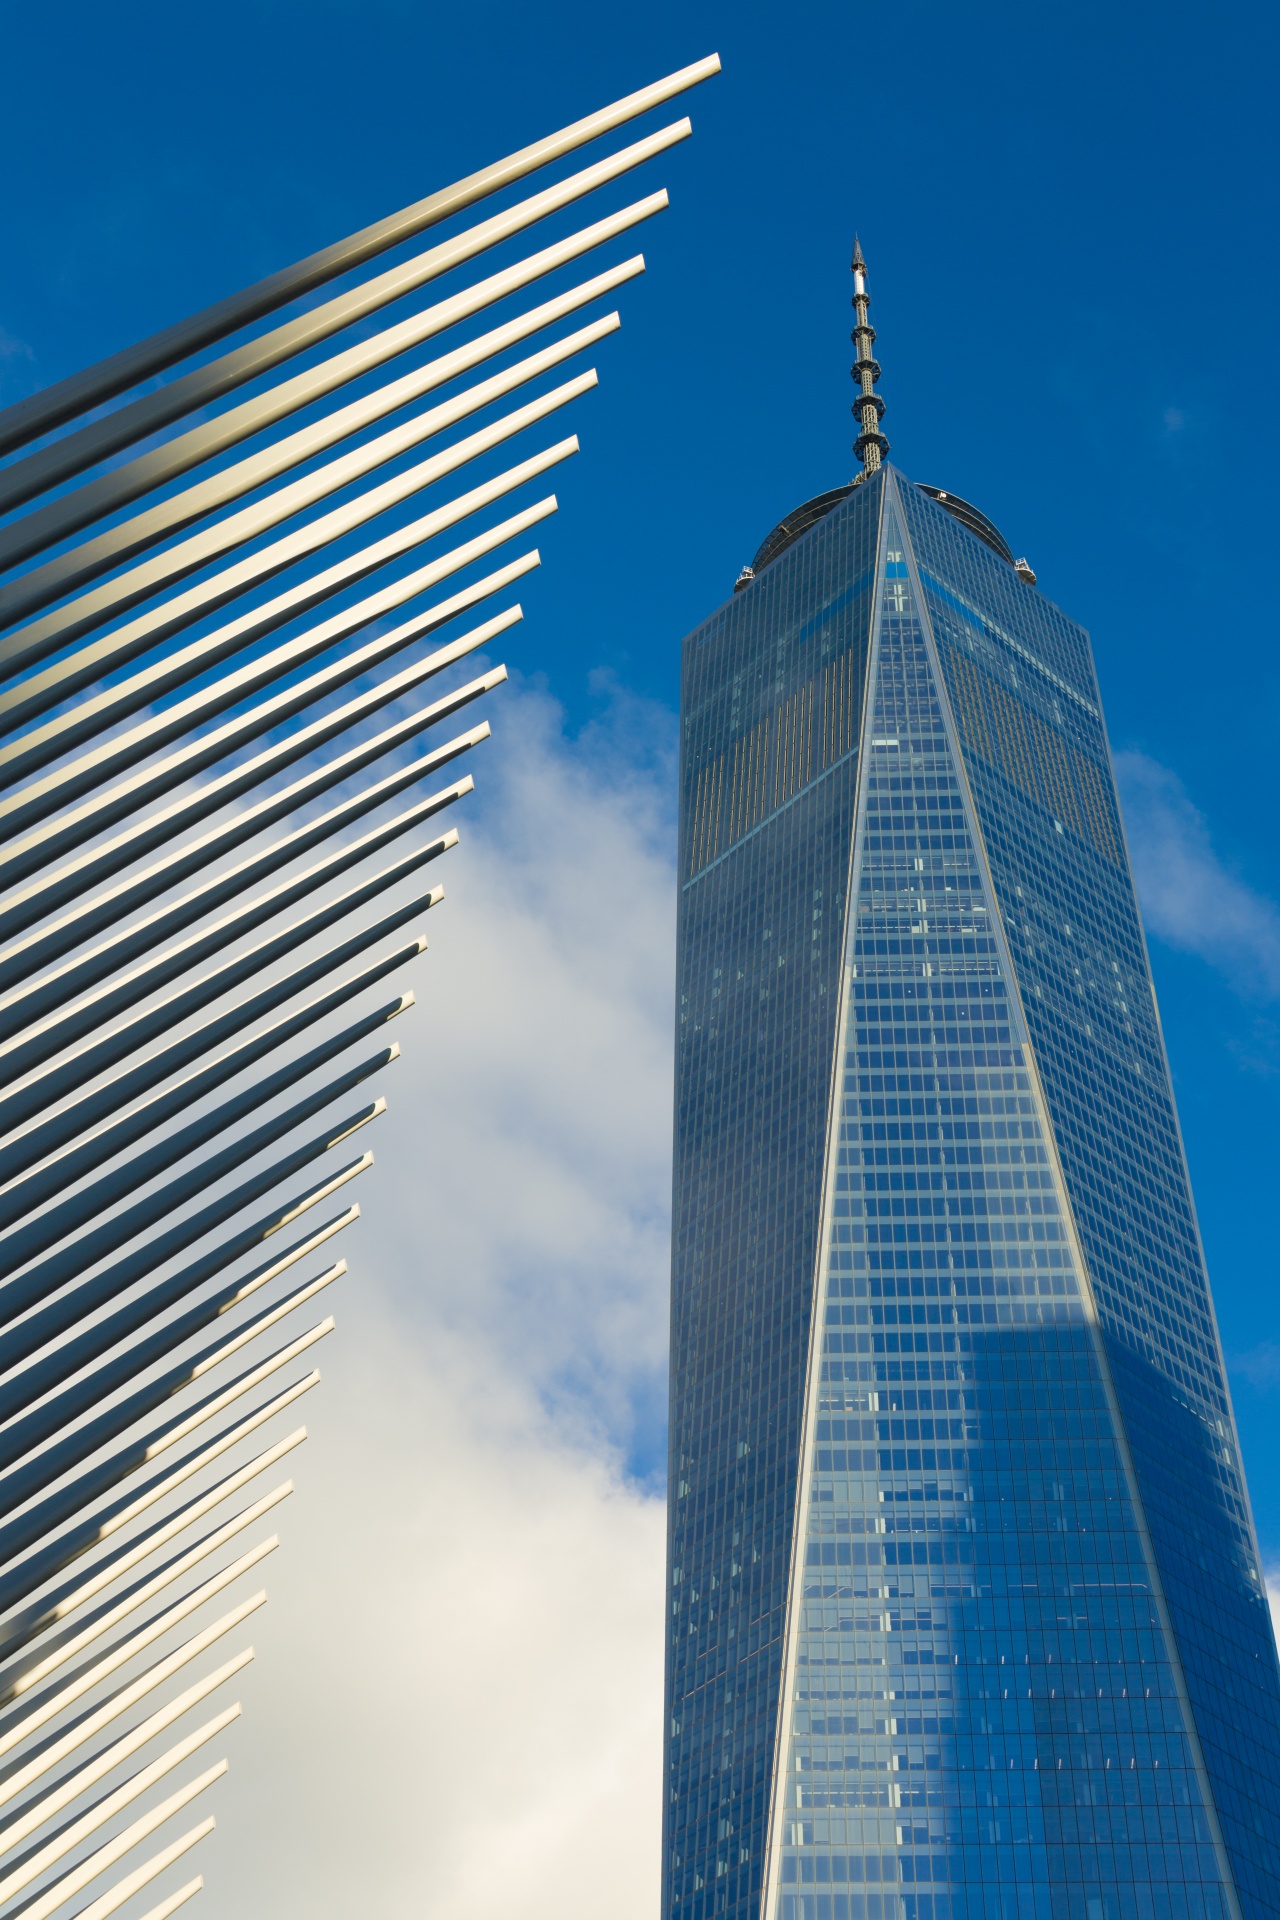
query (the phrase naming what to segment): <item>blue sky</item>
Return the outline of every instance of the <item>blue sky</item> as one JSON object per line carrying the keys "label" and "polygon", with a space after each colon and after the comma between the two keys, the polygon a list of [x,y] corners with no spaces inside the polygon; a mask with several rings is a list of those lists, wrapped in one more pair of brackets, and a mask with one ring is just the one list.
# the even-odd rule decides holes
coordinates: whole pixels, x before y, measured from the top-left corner
{"label": "blue sky", "polygon": [[1113,743],[1167,768],[1204,824],[1201,849],[1261,902],[1239,952],[1204,923],[1210,897],[1163,912],[1156,971],[1226,1343],[1245,1357],[1236,1382],[1263,1535],[1280,1558],[1275,1385],[1280,1385],[1280,1301],[1254,1251],[1251,1193],[1271,1184],[1280,1080],[1280,922],[1264,908],[1280,891],[1269,795],[1279,678],[1270,579],[1277,429],[1273,358],[1276,263],[1266,226],[1276,175],[1267,91],[1280,37],[1269,9],[1180,7],[900,4],[864,33],[843,6],[651,6],[626,18],[587,7],[309,4],[11,11],[5,27],[12,71],[41,77],[4,115],[0,374],[7,399],[48,381],[712,46],[726,71],[691,99],[696,139],[663,165],[674,209],[641,236],[652,270],[625,302],[625,333],[602,360],[603,389],[578,423],[587,455],[559,487],[565,503],[517,656],[580,725],[593,711],[592,669],[673,707],[680,635],[715,605],[768,526],[798,500],[850,474],[847,248],[856,226],[869,256],[893,456],[907,472],[973,497],[1033,560],[1044,588],[1093,631]]}
{"label": "blue sky", "polygon": [[[1042,587],[1091,630],[1152,932],[1153,960],[1265,1557],[1280,1565],[1280,1299],[1272,1251],[1255,1226],[1280,1153],[1280,849],[1273,822],[1280,674],[1273,569],[1277,442],[1274,76],[1280,52],[1276,10],[1252,4],[1039,5],[912,0],[870,11],[837,4],[596,6],[270,0],[177,7],[5,8],[6,105],[0,121],[0,402],[17,398],[712,48],[725,73],[689,98],[695,139],[659,163],[673,206],[642,235],[650,272],[622,298],[623,334],[600,349],[601,389],[574,415],[584,454],[555,481],[564,510],[541,541],[546,562],[507,657],[524,678],[516,703],[569,792],[643,793],[645,899],[658,899],[680,637],[720,601],[764,533],[793,504],[851,476],[848,249],[856,227],[868,258],[892,457],[907,473],[972,498],[1036,566]],[[643,1478],[658,1450],[656,1363],[651,1353],[619,1390],[630,1414],[600,1416]],[[645,1224],[628,1259],[652,1262],[661,1168],[618,1212]],[[551,1399],[574,1370],[548,1357]],[[646,994],[637,1037],[658,1031]]]}

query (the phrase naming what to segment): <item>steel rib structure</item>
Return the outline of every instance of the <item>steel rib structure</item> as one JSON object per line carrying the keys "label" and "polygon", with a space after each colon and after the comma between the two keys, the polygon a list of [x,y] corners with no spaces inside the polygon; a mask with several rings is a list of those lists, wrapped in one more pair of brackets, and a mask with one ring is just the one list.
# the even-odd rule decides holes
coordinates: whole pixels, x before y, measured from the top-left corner
{"label": "steel rib structure", "polygon": [[[597,382],[581,358],[620,325],[603,303],[645,266],[616,245],[667,204],[662,190],[632,199],[486,275],[471,264],[659,157],[691,131],[677,119],[411,254],[417,237],[648,113],[719,70],[713,55],[0,414],[0,721],[0,1913],[102,1920],[151,1889],[147,1920],[164,1920],[201,1888],[186,1857],[215,1825],[201,1798],[227,1771],[213,1744],[242,1711],[234,1685],[254,1655],[245,1639],[303,1425],[290,1424],[319,1377],[312,1351],[335,1326],[321,1297],[348,1269],[333,1244],[360,1216],[352,1185],[373,1162],[366,1134],[387,1106],[377,1084],[401,1051],[386,1029],[414,1004],[401,976],[426,944],[421,922],[442,897],[437,864],[459,839],[448,815],[474,784],[459,764],[490,734],[472,707],[504,680],[505,667],[467,663],[522,618],[507,591],[540,562],[523,538],[557,507],[544,481],[579,446],[559,417]],[[604,247],[622,254],[548,298],[527,292]],[[442,337],[522,298],[530,303],[456,340]]]}

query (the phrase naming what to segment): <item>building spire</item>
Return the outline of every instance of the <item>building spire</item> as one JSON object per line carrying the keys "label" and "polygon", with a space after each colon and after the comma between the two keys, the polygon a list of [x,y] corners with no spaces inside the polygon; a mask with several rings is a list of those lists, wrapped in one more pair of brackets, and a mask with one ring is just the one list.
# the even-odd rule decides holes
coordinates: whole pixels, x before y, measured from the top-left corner
{"label": "building spire", "polygon": [[868,322],[869,297],[866,286],[866,263],[856,235],[851,264],[854,279],[853,305],[856,313],[856,324],[851,334],[856,356],[850,375],[861,385],[859,395],[852,409],[861,429],[853,449],[865,469],[859,480],[876,471],[889,450],[889,441],[879,430],[886,404],[873,390],[882,370],[870,351],[877,335]]}

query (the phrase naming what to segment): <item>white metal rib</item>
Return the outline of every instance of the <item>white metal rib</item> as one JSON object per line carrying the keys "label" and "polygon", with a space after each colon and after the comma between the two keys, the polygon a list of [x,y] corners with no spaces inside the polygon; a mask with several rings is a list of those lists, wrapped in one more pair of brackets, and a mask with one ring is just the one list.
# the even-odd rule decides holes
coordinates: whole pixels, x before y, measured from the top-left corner
{"label": "white metal rib", "polygon": [[[347,641],[556,509],[545,499],[250,660],[262,640],[577,451],[571,438],[325,566],[321,552],[594,387],[594,368],[419,460],[418,448],[590,348],[620,325],[616,312],[597,318],[415,413],[421,400],[635,277],[644,259],[627,260],[211,471],[204,463],[636,226],[668,203],[659,191],[540,249],[75,487],[0,529],[0,571],[52,549],[53,557],[0,586],[0,625],[28,621],[0,641],[0,734],[0,830],[10,929],[0,1031],[27,1022],[3,1045],[11,1265],[40,1232],[17,1227],[30,1166],[29,1212],[59,1198],[51,1169],[101,1128],[116,1080],[141,1120],[167,1067],[181,1076],[153,1097],[173,1113],[199,1038],[236,1041],[277,1004],[254,981],[299,943],[311,942],[458,840],[450,831],[331,898],[332,882],[472,788],[465,776],[341,846],[334,838],[488,733],[480,727],[383,775],[299,825],[299,808],[506,678],[496,667],[177,846],[182,834],[476,650],[522,617],[517,605],[391,675],[389,659],[538,563],[534,552],[354,647]],[[49,1920],[226,1772],[220,1761],[86,1854],[85,1844],[239,1714],[237,1702],[86,1806],[83,1797],[253,1659],[251,1647],[120,1733],[115,1725],[264,1603],[259,1591],[145,1668],[152,1650],[275,1548],[274,1534],[145,1619],[138,1613],[288,1495],[287,1481],[195,1540],[189,1529],[306,1438],[302,1427],[153,1523],[147,1514],[316,1382],[314,1370],[171,1466],[90,1508],[328,1335],[331,1316],[197,1399],[187,1395],[346,1271],[339,1260],[140,1384],[155,1348],[181,1354],[189,1319],[134,1342],[126,1308],[97,1335],[106,1363],[71,1350],[62,1398],[38,1396],[59,1311],[6,1296],[33,1350],[7,1379],[36,1405],[7,1423],[8,1452],[30,1449],[0,1481],[11,1508],[9,1593],[43,1590],[0,1622],[0,1873],[0,1903],[18,1899],[28,1920]],[[689,134],[684,119],[595,162],[136,400],[0,476],[17,503],[85,468],[254,377],[630,171]],[[407,234],[473,199],[716,70],[713,58],[328,251],[368,259],[399,220]],[[372,1163],[367,1153],[246,1225],[180,1278],[193,1288],[293,1222]],[[286,1251],[200,1297],[188,1317],[214,1326],[359,1214],[351,1207]],[[93,1311],[91,1280],[63,1294],[59,1274],[90,1262],[95,1235],[69,1204],[49,1216],[41,1245],[62,1249],[27,1278],[56,1280],[68,1322]],[[106,1920],[214,1827],[209,1817],[100,1894],[75,1920]],[[158,338],[47,395],[44,413],[66,420],[74,392],[119,393],[126,367],[164,350]],[[309,576],[157,659],[162,643],[287,569]],[[333,970],[442,895],[438,888],[329,950]],[[103,1297],[142,1262],[210,1222],[203,1212],[104,1271]],[[247,980],[252,991],[241,1026],[194,1017]],[[78,1432],[37,1433],[99,1405],[118,1376],[127,1396]],[[284,734],[285,725],[364,675],[378,683]],[[262,940],[245,939],[311,892],[321,904]],[[321,977],[319,954],[280,982],[278,1004]],[[336,1123],[331,1147],[386,1109],[383,1099]],[[162,1920],[201,1888],[199,1876],[151,1909]],[[91,1149],[66,1168],[70,1196],[95,1165]],[[92,1448],[141,1427],[132,1440],[80,1471]],[[189,472],[192,481],[124,516],[120,511]],[[253,1199],[253,1181],[219,1201],[229,1218]],[[213,311],[184,325],[192,337],[219,338]],[[277,740],[236,767],[226,762],[271,729]],[[146,1431],[155,1406],[180,1393],[188,1403]],[[272,310],[265,287],[240,298],[251,315]],[[256,848],[215,872],[219,855],[254,839]],[[319,285],[324,255],[292,271]],[[259,1194],[288,1171],[283,1161],[259,1175]],[[273,841],[256,837],[292,812],[295,822]],[[113,1156],[148,1131],[112,1136]],[[152,1044],[181,1027],[183,1049]],[[156,1195],[178,1206],[182,1180]],[[85,1187],[79,1209],[109,1201]],[[139,821],[174,786],[187,789]],[[214,1115],[231,1128],[236,1102]]]}
{"label": "white metal rib", "polygon": [[[379,221],[26,400],[16,403],[0,415],[0,450],[10,451],[193,353],[439,222],[694,86],[720,70],[719,56],[713,54]],[[178,409],[180,414],[215,397],[203,387]],[[142,431],[151,432],[177,415],[148,416]]]}
{"label": "white metal rib", "polygon": [[[241,1703],[234,1703],[140,1770],[71,1823],[45,1845],[32,1852],[22,1864],[0,1879],[0,1900],[8,1899],[22,1890],[198,1750],[241,1716]],[[68,1875],[49,1890],[50,1895],[66,1889],[45,1911],[50,1912],[146,1836],[130,1828],[131,1838],[110,1858],[103,1858],[104,1849],[90,1857],[102,1862],[75,1885],[68,1885]],[[178,1809],[169,1803],[148,1832]],[[204,1777],[203,1785],[227,1770],[223,1761],[216,1771]],[[36,1920],[37,1908],[25,1908],[22,1920]]]}
{"label": "white metal rib", "polygon": [[[10,1670],[38,1682],[99,1637],[272,1510],[293,1492],[293,1481],[286,1481],[242,1510],[146,1578],[98,1609],[92,1616],[49,1637],[25,1660],[13,1663]],[[96,1566],[78,1587],[73,1585],[52,1602],[38,1602],[23,1612],[32,1617],[37,1633],[66,1617],[140,1561],[149,1558],[159,1546],[186,1530],[204,1512],[221,1503],[235,1488],[224,1482],[199,1502],[191,1502],[163,1528],[154,1528]],[[303,1427],[280,1444],[279,1453],[289,1451],[307,1437]],[[24,1616],[12,1616],[5,1628],[16,1628]],[[244,1477],[251,1480],[264,1468],[253,1463],[253,1470]]]}
{"label": "white metal rib", "polygon": [[[441,612],[447,602],[432,607],[280,692],[259,699],[253,707],[121,780],[116,785],[12,842],[0,864],[29,863],[43,842],[55,845],[83,826],[85,839],[96,820],[116,820],[132,798],[139,805],[258,736],[278,718],[282,721],[441,625],[451,615]],[[44,782],[21,789],[12,799],[13,808],[32,805],[39,793],[79,775],[81,767],[102,768],[104,778],[110,778],[107,756],[142,758],[150,736],[160,731],[160,721],[148,722]],[[465,633],[419,662],[413,670],[419,682],[437,673],[523,619],[522,607],[518,604]],[[183,704],[191,718],[191,728],[198,726],[203,714],[227,688],[225,679],[211,696],[196,695]],[[471,595],[472,600],[489,595],[478,592],[482,581]]]}
{"label": "white metal rib", "polygon": [[[171,1916],[192,1897],[204,1888],[203,1876],[197,1876],[147,1912],[140,1920],[171,1920]],[[83,1920],[83,1915],[77,1915],[74,1920]]]}
{"label": "white metal rib", "polygon": [[[371,739],[362,740],[342,754],[330,757],[284,789],[275,790],[253,805],[239,809],[228,821],[170,851],[159,860],[77,906],[75,910],[45,924],[37,931],[0,952],[0,969],[6,969],[34,949],[47,948],[51,940],[63,943],[61,952],[76,944],[76,924],[89,922],[83,938],[127,912],[130,897],[146,901],[212,862],[221,848],[234,848],[302,805],[402,745],[432,724],[430,709],[422,709]],[[486,720],[421,757],[424,771],[443,765],[490,737],[490,724]]]}
{"label": "white metal rib", "polygon": [[[8,769],[27,761],[43,764],[198,675],[222,664],[284,622],[260,608],[175,651],[97,693],[77,700],[72,709],[24,732],[0,753]],[[300,660],[325,650],[475,562],[557,510],[552,495],[421,566],[295,636],[291,644]],[[465,607],[483,597],[478,581],[454,597]],[[282,596],[288,617],[299,611],[296,592]],[[256,663],[259,674],[269,670],[270,653]],[[274,657],[294,657],[275,648]]]}
{"label": "white metal rib", "polygon": [[[389,304],[630,170],[688,136],[692,129],[687,119],[659,131],[476,226],[366,282],[276,330],[275,340],[288,333],[309,345]],[[0,624],[11,624],[28,612],[69,590],[76,576],[70,569],[71,555],[67,555],[0,587]],[[0,565],[12,565],[32,549],[21,545],[22,520],[0,533]],[[247,363],[269,352],[272,336],[263,334],[225,358]],[[64,508],[57,501],[26,518],[38,521],[55,521]],[[638,204],[655,213],[668,205],[663,191]],[[0,671],[8,658],[5,643],[0,641]]]}
{"label": "white metal rib", "polygon": [[[212,1816],[190,1830],[74,1916],[72,1920],[107,1920],[127,1901],[215,1828],[217,1822]],[[172,1912],[178,1901],[162,1904],[161,1912]],[[191,1884],[191,1891],[203,1881]]]}
{"label": "white metal rib", "polygon": [[[81,949],[63,963],[0,994],[0,1010],[19,1008],[24,1000],[45,995],[61,981],[66,999],[48,1018],[51,1022],[66,1016],[77,993],[76,978],[89,965],[103,967],[114,949],[120,954],[115,971],[99,992],[114,994],[131,981],[164,966],[185,949],[197,950],[213,934],[258,911],[274,896],[293,892],[313,874],[322,873],[337,857],[348,863],[354,852],[366,845],[371,853],[399,831],[397,819],[409,825],[425,821],[474,789],[473,776],[466,775],[319,861],[286,877],[267,893],[240,904],[219,919],[208,920],[177,945],[159,953],[148,951],[146,959],[129,969],[148,933],[176,915],[189,922],[207,911],[198,905],[202,898],[217,895],[210,907],[219,905],[227,887],[243,874],[246,885],[283,867],[410,786],[420,784],[431,769],[426,763],[436,756],[424,755],[412,766],[383,777],[228,868],[217,871],[187,893],[166,900],[162,906],[91,947]],[[41,1029],[33,1023],[22,1031],[37,1032]]]}
{"label": "white metal rib", "polygon": [[[598,222],[355,345],[74,491],[56,503],[60,514],[42,508],[17,525],[22,529],[43,521],[41,546],[63,538],[270,426],[628,230],[661,208],[652,196]],[[306,458],[612,290],[644,271],[643,256],[635,256],[393,382],[202,483],[210,511],[254,485],[262,484]],[[9,475],[0,473],[0,496]]]}
{"label": "white metal rib", "polygon": [[[100,1510],[96,1524],[92,1516],[74,1522],[68,1530],[69,1537],[82,1536],[63,1560],[55,1561],[29,1591],[49,1582],[197,1474],[320,1382],[319,1370],[314,1369],[203,1447],[195,1449],[171,1474],[160,1473],[133,1498],[123,1494]],[[43,1655],[39,1654],[13,1664],[0,1679],[0,1707],[22,1690],[21,1677]],[[19,1562],[11,1571],[20,1573],[31,1561]],[[121,1479],[130,1479],[141,1468],[135,1465]],[[51,1533],[66,1522],[61,1519],[48,1529]],[[86,1497],[86,1507],[99,1495]]]}
{"label": "white metal rib", "polygon": [[25,1905],[24,1920],[45,1920],[69,1899],[114,1865],[228,1771],[225,1759],[179,1790],[87,1857],[48,1889]]}
{"label": "white metal rib", "polygon": [[[364,492],[342,506],[334,508],[240,562],[221,577],[220,590],[225,598],[228,586],[239,582],[238,588],[265,579],[330,544],[556,412],[598,385],[598,375],[591,369]],[[61,645],[166,587],[172,581],[216,559],[227,550],[221,523],[186,540],[67,603],[39,624]],[[243,540],[251,537],[248,522],[244,522]],[[33,634],[34,628],[23,628],[21,634]]]}
{"label": "white metal rib", "polygon": [[[61,1682],[0,1720],[0,1756],[5,1754],[148,1647],[276,1549],[279,1537],[274,1534],[91,1660]],[[108,1628],[100,1621],[92,1630],[59,1649],[56,1659],[47,1659],[25,1677],[25,1690],[14,1689],[14,1696],[23,1701],[25,1693]]]}
{"label": "white metal rib", "polygon": [[[616,312],[569,335],[442,402],[419,413],[211,524],[115,577],[102,591],[106,608],[131,605],[301,513],[572,358],[618,328],[620,321]],[[217,503],[208,497],[224,477],[220,474],[141,512],[48,564],[59,569],[65,584],[59,596],[119,565],[211,512]],[[240,464],[245,484],[235,492],[254,491],[270,477],[265,471],[255,478],[252,470],[267,463],[266,452]],[[285,468],[309,459],[311,452],[296,444]],[[304,429],[294,442],[314,440],[316,429]],[[235,468],[227,469],[227,485],[238,475]],[[454,471],[460,462],[445,463],[442,472]],[[438,477],[433,475],[418,479],[419,487]]]}
{"label": "white metal rib", "polygon": [[[565,441],[502,473],[289,588],[179,651],[174,657],[183,670],[204,660],[207,651],[216,649],[215,662],[248,645],[497,500],[577,450]],[[28,673],[0,695],[0,719],[8,728],[20,725],[72,693],[162,642],[198,619],[213,612],[259,580],[261,555],[230,566],[184,593],[176,594],[46,669]],[[557,509],[554,495],[512,519],[474,538],[475,554],[485,552]],[[379,591],[393,593],[398,586],[421,579],[418,571]],[[427,578],[402,597],[434,583]],[[156,686],[153,669],[152,677],[139,685]]]}
{"label": "white metal rib", "polygon": [[[266,1590],[260,1590],[194,1635],[52,1741],[25,1763],[12,1766],[0,1782],[0,1806],[5,1806],[104,1729],[244,1621],[266,1601]],[[0,1854],[7,1853],[38,1828],[49,1816],[78,1796],[92,1780],[72,1786],[73,1775],[0,1831]],[[145,1721],[116,1743],[121,1749],[112,1767],[152,1737]],[[95,1779],[110,1770],[103,1754],[81,1771],[92,1773]],[[172,1719],[187,1708],[174,1703],[161,1711]]]}

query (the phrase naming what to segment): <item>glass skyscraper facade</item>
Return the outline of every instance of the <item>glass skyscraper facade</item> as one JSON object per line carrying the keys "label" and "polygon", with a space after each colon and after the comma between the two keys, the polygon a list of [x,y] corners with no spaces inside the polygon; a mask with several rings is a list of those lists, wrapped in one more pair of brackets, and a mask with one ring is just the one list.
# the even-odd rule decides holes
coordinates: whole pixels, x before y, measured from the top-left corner
{"label": "glass skyscraper facade", "polygon": [[785,522],[757,556],[755,577],[684,642],[663,1920],[1192,1920],[1263,1920],[1280,1909],[1280,1675],[1087,635],[1023,577],[983,517],[883,467]]}

